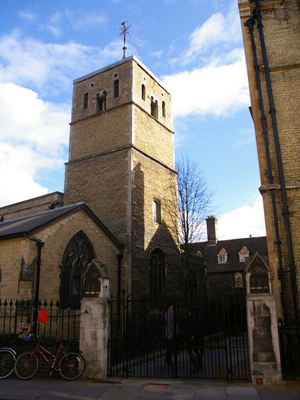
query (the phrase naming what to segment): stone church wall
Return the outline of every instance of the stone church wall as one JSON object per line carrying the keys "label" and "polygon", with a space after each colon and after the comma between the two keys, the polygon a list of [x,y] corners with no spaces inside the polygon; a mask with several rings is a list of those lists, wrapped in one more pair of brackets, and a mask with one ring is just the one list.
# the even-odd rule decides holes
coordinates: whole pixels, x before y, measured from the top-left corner
{"label": "stone church wall", "polygon": [[51,208],[55,208],[63,205],[64,198],[64,194],[60,192],[54,192],[43,196],[41,196],[31,199],[6,206],[0,208],[0,217],[3,217],[4,221],[21,217],[26,215],[30,215],[36,213],[49,210]]}
{"label": "stone church wall", "polygon": [[[135,150],[133,157],[134,173],[133,216],[133,241],[135,244],[133,248],[133,290],[143,288],[142,292],[146,294],[149,290],[149,267],[151,252],[155,249],[159,248],[165,253],[167,287],[171,293],[178,289],[179,277],[178,273],[180,262],[179,257],[178,228],[177,223],[178,219],[176,204],[177,206],[176,177],[176,173],[157,163]],[[153,203],[156,199],[160,206],[160,222],[154,222],[153,215]],[[156,178],[160,175],[160,179]]]}
{"label": "stone church wall", "polygon": [[[41,240],[46,244],[42,247],[41,254],[40,291],[40,298],[55,301],[59,299],[60,277],[60,267],[65,249],[68,243],[77,232],[82,230],[90,240],[96,254],[96,259],[106,265],[108,271],[111,276],[111,291],[115,296],[117,292],[117,256],[120,252],[94,221],[82,210],[58,221],[50,226],[36,233],[36,237]],[[37,248],[35,242],[26,238],[21,239],[5,240],[0,240],[0,253],[5,255],[1,259],[0,263],[2,279],[1,284],[1,298],[11,298],[16,299],[19,295],[17,291],[22,257],[29,266],[37,255]]]}

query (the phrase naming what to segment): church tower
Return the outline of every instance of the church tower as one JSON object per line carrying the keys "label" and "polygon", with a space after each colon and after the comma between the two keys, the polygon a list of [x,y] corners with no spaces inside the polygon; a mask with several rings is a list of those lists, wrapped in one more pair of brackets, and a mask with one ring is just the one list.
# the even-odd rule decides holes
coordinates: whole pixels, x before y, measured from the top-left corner
{"label": "church tower", "polygon": [[121,270],[121,289],[125,289],[130,293],[149,294],[153,296],[164,295],[174,291],[177,286],[179,259],[178,221],[177,206],[177,175],[174,169],[174,133],[172,129],[171,96],[155,76],[136,58],[136,57],[131,56],[74,81],[71,127],[70,132],[69,160],[66,164],[65,187],[65,205],[84,201],[120,242],[124,243],[124,253]]}

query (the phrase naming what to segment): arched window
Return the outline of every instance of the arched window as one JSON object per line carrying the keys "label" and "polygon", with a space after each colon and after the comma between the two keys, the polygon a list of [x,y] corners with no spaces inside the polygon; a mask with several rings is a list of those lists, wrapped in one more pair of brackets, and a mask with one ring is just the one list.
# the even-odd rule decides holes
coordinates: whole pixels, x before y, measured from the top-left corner
{"label": "arched window", "polygon": [[101,112],[106,111],[106,92],[105,90],[101,96],[99,92],[97,95],[96,100],[96,107],[95,112],[97,113]]}
{"label": "arched window", "polygon": [[114,98],[120,97],[119,96],[119,81],[117,78],[114,82]]}
{"label": "arched window", "polygon": [[85,271],[89,263],[96,257],[92,246],[86,235],[81,230],[71,239],[66,248],[63,256],[61,268],[60,297],[60,307],[63,309],[69,308],[76,309],[80,308],[82,281],[82,275]]}
{"label": "arched window", "polygon": [[144,101],[146,98],[146,89],[144,84],[142,84],[141,91],[141,96]]}
{"label": "arched window", "polygon": [[166,115],[166,108],[164,100],[162,103],[162,115],[165,119]]}
{"label": "arched window", "polygon": [[84,94],[83,104],[83,108],[86,109],[88,108],[88,96],[89,96],[87,92]]}
{"label": "arched window", "polygon": [[158,117],[158,108],[157,99],[155,102],[152,96],[151,98],[151,115],[157,119]]}
{"label": "arched window", "polygon": [[152,298],[153,298],[165,295],[166,288],[165,271],[165,262],[164,253],[160,249],[156,249],[151,253],[150,266],[150,294]]}

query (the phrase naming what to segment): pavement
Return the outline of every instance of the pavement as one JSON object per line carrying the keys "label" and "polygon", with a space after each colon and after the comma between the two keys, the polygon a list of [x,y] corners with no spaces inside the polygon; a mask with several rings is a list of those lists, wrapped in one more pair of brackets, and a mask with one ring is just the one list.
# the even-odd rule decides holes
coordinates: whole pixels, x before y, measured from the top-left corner
{"label": "pavement", "polygon": [[300,382],[286,382],[281,386],[254,386],[248,382],[243,382],[239,381],[235,382],[204,380],[175,380],[141,379],[132,378],[119,380],[95,381],[83,379],[76,381],[66,381],[61,378],[55,377],[36,377],[28,381],[24,381],[20,380],[14,376],[8,378],[0,381],[0,400],[100,400],[104,399],[109,400],[159,400],[163,399],[176,400],[277,400],[300,400]]}

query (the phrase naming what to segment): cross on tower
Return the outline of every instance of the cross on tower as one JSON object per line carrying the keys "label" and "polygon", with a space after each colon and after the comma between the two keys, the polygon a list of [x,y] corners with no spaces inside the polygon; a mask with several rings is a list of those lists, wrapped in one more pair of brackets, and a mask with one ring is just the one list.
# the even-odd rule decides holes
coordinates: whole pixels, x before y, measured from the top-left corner
{"label": "cross on tower", "polygon": [[126,35],[129,34],[128,28],[129,29],[131,25],[130,24],[127,28],[126,25],[126,21],[124,21],[124,22],[120,24],[124,27],[120,28],[118,28],[122,31],[120,35],[120,36],[123,35],[124,37],[124,41],[123,54],[123,58],[126,58],[126,49],[127,51],[126,42]]}

